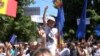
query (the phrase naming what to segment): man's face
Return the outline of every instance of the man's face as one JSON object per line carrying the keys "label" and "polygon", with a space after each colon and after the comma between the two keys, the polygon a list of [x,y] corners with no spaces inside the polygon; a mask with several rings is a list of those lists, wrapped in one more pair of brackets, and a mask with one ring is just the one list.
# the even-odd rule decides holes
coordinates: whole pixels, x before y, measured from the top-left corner
{"label": "man's face", "polygon": [[0,53],[3,51],[3,47],[0,46]]}
{"label": "man's face", "polygon": [[49,20],[48,19],[47,24],[49,27],[54,27],[55,23],[55,21]]}

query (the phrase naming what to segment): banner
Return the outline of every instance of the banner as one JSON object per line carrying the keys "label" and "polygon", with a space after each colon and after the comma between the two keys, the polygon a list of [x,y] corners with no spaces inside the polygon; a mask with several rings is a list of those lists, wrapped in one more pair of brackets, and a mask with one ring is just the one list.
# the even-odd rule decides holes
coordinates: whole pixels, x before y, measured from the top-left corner
{"label": "banner", "polygon": [[24,10],[24,15],[28,16],[35,15],[40,15],[40,7],[25,7]]}

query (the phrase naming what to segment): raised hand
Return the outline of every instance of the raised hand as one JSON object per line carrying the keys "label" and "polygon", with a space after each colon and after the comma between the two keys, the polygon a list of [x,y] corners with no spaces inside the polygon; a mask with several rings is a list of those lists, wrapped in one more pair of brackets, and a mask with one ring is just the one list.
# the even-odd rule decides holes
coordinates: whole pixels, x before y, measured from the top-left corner
{"label": "raised hand", "polygon": [[44,9],[43,18],[42,17],[43,21],[43,25],[45,26],[46,25],[46,21],[45,18],[46,12],[48,8],[48,7],[47,5]]}
{"label": "raised hand", "polygon": [[42,38],[46,38],[46,34],[44,30],[42,29],[38,29],[38,33]]}
{"label": "raised hand", "polygon": [[46,6],[45,9],[46,11],[48,8],[48,6]]}

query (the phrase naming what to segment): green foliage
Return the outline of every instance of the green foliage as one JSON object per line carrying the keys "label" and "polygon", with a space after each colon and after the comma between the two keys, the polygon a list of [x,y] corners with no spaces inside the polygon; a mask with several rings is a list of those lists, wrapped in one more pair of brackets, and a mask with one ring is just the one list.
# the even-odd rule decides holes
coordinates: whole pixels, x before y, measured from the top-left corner
{"label": "green foliage", "polygon": [[23,41],[28,41],[32,40],[32,41],[36,39],[37,35],[36,31],[37,33],[36,28],[36,23],[33,23],[31,20],[30,16],[25,16],[24,13],[24,6],[25,6],[29,5],[32,1],[30,3],[30,0],[18,0],[18,6],[17,13],[17,17],[15,18],[8,16],[4,15],[0,15],[0,40],[1,40],[5,41],[3,40],[9,41],[10,40],[10,36],[13,34],[16,34],[17,36],[18,41],[19,39]]}
{"label": "green foliage", "polygon": [[20,39],[24,41],[29,41],[33,39],[34,41],[37,35],[36,32],[36,24],[32,22],[30,16],[25,16],[24,13],[24,7],[30,4],[32,1],[28,0],[19,0],[18,3],[19,3],[18,7],[17,18],[16,16],[15,21],[13,27],[14,25],[14,31],[17,35],[19,40]]}
{"label": "green foliage", "polygon": [[[85,0],[72,0],[74,1],[70,0],[63,0],[63,4],[65,15],[65,20],[66,18],[64,30],[64,35],[65,39],[69,37],[70,39],[70,37],[74,37],[75,39],[76,35],[76,31],[78,26],[77,27],[77,22],[76,22],[78,17],[79,19],[80,17],[82,12],[83,2]],[[86,32],[86,37],[89,35],[94,34],[94,29],[97,24],[100,24],[100,1],[98,0],[94,0],[94,6],[92,6],[91,1],[92,0],[88,0],[87,14],[87,17],[90,18],[90,24],[86,26],[88,27],[85,29],[87,29]],[[72,33],[69,33],[70,32]]]}
{"label": "green foliage", "polygon": [[12,27],[11,27],[13,22],[13,18],[3,15],[0,15],[0,38],[1,40],[5,40],[8,36],[10,33],[11,35],[11,31]]}

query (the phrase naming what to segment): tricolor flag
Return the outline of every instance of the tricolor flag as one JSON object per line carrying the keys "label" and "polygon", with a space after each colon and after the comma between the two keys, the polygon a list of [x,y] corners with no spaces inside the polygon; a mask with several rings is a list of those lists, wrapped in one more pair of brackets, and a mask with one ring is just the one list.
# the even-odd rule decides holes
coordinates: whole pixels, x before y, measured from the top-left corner
{"label": "tricolor flag", "polygon": [[79,25],[77,31],[77,35],[78,39],[83,38],[85,37],[86,29],[86,14],[87,4],[87,0],[84,0],[84,4],[83,9],[80,20]]}
{"label": "tricolor flag", "polygon": [[0,0],[0,14],[4,14],[10,16],[16,17],[17,5],[17,1],[15,0]]}
{"label": "tricolor flag", "polygon": [[58,8],[62,6],[62,1],[60,0],[53,0],[54,5],[57,9]]}
{"label": "tricolor flag", "polygon": [[[59,6],[57,7],[58,11],[58,14],[56,20],[56,26],[58,29],[58,44],[62,44],[64,39],[63,38],[63,29],[65,20],[64,15],[63,6]],[[62,47],[61,45],[60,47]],[[61,1],[61,3],[62,3],[62,2]]]}

